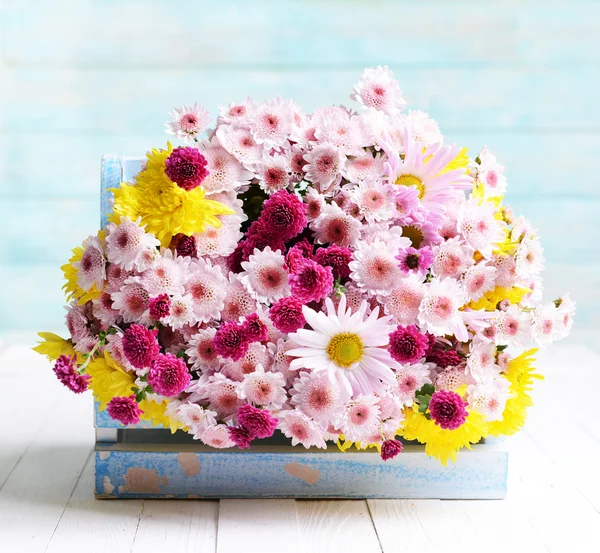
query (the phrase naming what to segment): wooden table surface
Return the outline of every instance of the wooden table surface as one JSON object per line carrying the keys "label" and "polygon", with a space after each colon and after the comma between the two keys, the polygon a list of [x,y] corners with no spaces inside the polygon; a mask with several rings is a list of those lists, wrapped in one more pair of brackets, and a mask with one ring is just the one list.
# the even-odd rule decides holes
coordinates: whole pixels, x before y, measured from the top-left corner
{"label": "wooden table surface", "polygon": [[[559,345],[541,354],[539,366],[548,378],[537,386],[536,403],[525,431],[510,439],[509,494],[505,501],[369,500],[225,500],[219,501],[95,500],[93,496],[93,464],[91,456],[94,438],[90,397],[75,397],[55,381],[48,363],[29,349],[32,344],[0,343],[0,552],[80,552],[84,553],[159,552],[311,552],[451,552],[600,552],[600,417],[595,393],[600,383],[600,356],[583,346]],[[566,411],[563,401],[568,397],[572,405]],[[580,382],[578,395],[572,386]]]}

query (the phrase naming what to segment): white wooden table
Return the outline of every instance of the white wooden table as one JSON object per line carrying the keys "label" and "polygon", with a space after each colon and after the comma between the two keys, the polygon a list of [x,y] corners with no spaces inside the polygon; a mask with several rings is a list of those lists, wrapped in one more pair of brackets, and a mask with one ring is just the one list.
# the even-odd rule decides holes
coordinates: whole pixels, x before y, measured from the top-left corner
{"label": "white wooden table", "polygon": [[[541,355],[539,365],[548,378],[537,386],[536,403],[525,432],[510,439],[510,470],[508,499],[501,501],[373,500],[366,501],[260,500],[184,501],[94,500],[91,455],[94,440],[90,397],[77,397],[59,386],[45,360],[27,348],[34,343],[0,342],[0,552],[97,553],[145,552],[246,553],[331,552],[390,553],[402,551],[435,552],[600,552],[600,408],[600,356],[582,346],[557,346]],[[567,388],[580,381],[581,399],[576,410],[565,411],[562,407]]]}

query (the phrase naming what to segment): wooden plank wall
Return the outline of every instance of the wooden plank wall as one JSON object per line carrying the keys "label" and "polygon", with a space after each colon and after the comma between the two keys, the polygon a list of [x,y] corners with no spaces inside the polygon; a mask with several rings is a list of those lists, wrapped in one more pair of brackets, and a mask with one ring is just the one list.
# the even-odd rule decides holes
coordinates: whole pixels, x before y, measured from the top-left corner
{"label": "wooden plank wall", "polygon": [[97,229],[99,162],[104,151],[137,155],[165,141],[162,127],[171,106],[196,100],[215,112],[218,105],[250,95],[256,99],[292,95],[308,112],[319,105],[347,102],[351,88],[365,66],[387,64],[395,71],[410,107],[429,111],[439,122],[448,140],[467,146],[473,152],[486,143],[508,168],[509,200],[516,212],[526,213],[542,233],[548,262],[546,290],[553,295],[570,288],[579,302],[578,329],[600,327],[600,242],[598,168],[600,141],[600,104],[597,100],[600,54],[600,1],[524,1],[365,0],[271,1],[171,2],[149,0],[3,0],[0,15],[0,330],[57,329],[62,321],[61,277],[58,266],[68,258],[70,249]]}

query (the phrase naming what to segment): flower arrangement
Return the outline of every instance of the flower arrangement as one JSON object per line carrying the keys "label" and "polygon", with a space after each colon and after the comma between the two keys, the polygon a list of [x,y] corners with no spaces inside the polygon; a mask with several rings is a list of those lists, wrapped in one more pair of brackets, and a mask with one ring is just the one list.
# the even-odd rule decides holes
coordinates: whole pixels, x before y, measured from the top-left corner
{"label": "flower arrangement", "polygon": [[145,166],[133,181],[112,190],[115,205],[108,225],[75,249],[64,270],[69,340],[45,332],[36,350],[54,361],[55,376],[75,394],[90,388],[103,410],[126,426],[144,421],[186,431],[208,446],[245,448],[279,430],[297,446],[324,448],[333,441],[343,450],[377,448],[385,461],[402,452],[402,441],[416,440],[443,463],[484,437],[515,434],[524,424],[535,373],[531,343],[543,346],[568,335],[576,308],[568,295],[542,304],[543,251],[536,230],[502,203],[507,183],[503,167],[486,147],[473,159],[456,146],[446,145],[436,122],[420,110],[403,113],[405,102],[389,68],[379,67],[365,70],[350,97],[361,105],[359,113],[341,106],[322,108],[306,116],[293,101],[243,102],[222,107],[214,128],[206,111],[197,105],[175,109],[166,130],[184,145],[149,151]]}

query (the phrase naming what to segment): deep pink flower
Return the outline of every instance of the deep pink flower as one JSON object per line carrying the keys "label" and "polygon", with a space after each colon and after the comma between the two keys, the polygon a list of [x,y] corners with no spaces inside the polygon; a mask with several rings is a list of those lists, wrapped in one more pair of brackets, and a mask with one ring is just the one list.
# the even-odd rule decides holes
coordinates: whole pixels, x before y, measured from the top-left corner
{"label": "deep pink flower", "polygon": [[318,301],[330,294],[333,288],[333,277],[332,268],[328,266],[326,267],[320,265],[316,262],[311,260],[304,260],[295,273],[290,274],[289,279],[290,287],[292,295],[305,302]]}
{"label": "deep pink flower", "polygon": [[399,440],[393,439],[388,439],[383,442],[381,448],[381,456],[382,460],[386,461],[395,457],[402,452],[403,448],[402,444]]}
{"label": "deep pink flower", "polygon": [[152,387],[155,393],[168,397],[176,396],[185,390],[188,386],[191,379],[191,375],[184,361],[172,354],[167,353],[165,354],[158,354],[149,370],[147,378],[148,382]]}
{"label": "deep pink flower", "polygon": [[242,325],[234,321],[227,321],[221,324],[214,337],[213,342],[214,348],[218,355],[238,361],[246,354],[249,344],[248,338]]}
{"label": "deep pink flower", "polygon": [[161,350],[157,340],[157,330],[151,330],[143,325],[137,324],[132,324],[129,328],[125,330],[122,341],[124,355],[133,367],[140,369],[150,366],[152,362]]}
{"label": "deep pink flower", "polygon": [[455,350],[451,350],[433,349],[426,357],[426,361],[434,363],[439,367],[445,369],[445,368],[459,365],[461,361],[461,358]]}
{"label": "deep pink flower", "polygon": [[170,312],[171,304],[170,298],[168,294],[161,294],[154,298],[149,299],[149,315],[153,320],[158,321],[163,318],[169,316]]}
{"label": "deep pink flower", "polygon": [[250,447],[253,438],[247,429],[243,427],[227,427],[230,439],[241,449],[246,449]]}
{"label": "deep pink flower", "polygon": [[193,236],[189,236],[182,234],[177,234],[174,238],[171,244],[171,249],[173,246],[173,241],[174,243],[175,249],[178,256],[187,257],[197,258],[197,247],[195,238]]}
{"label": "deep pink flower", "polygon": [[280,299],[270,308],[269,313],[270,318],[276,328],[282,332],[287,333],[292,333],[305,326],[306,321],[302,312],[303,302],[297,298],[289,296]]}
{"label": "deep pink flower", "polygon": [[116,420],[125,425],[136,424],[140,422],[140,414],[144,413],[141,411],[138,404],[135,400],[135,396],[132,395],[127,397],[114,397],[107,405],[107,410],[112,419]]}
{"label": "deep pink flower", "polygon": [[262,321],[257,313],[253,313],[246,316],[244,322],[242,323],[242,327],[249,341],[254,342],[265,342],[268,338],[268,326]]}
{"label": "deep pink flower", "polygon": [[285,190],[280,190],[270,196],[268,200],[263,204],[262,210],[259,219],[261,223],[266,229],[268,233],[278,236],[284,241],[288,240],[298,235],[307,226],[306,209],[305,204],[295,195]]}
{"label": "deep pink flower", "polygon": [[433,393],[429,405],[429,413],[437,425],[444,429],[453,430],[459,428],[466,420],[468,413],[465,409],[467,405],[463,400],[461,396],[454,392],[441,390]]}
{"label": "deep pink flower", "polygon": [[247,238],[241,242],[241,261],[248,261],[249,257],[253,254],[255,249],[262,251],[268,246],[274,251],[280,250],[283,254],[285,251],[285,245],[281,237],[275,234],[266,232],[266,230],[259,226],[257,230],[251,234],[249,229]]}
{"label": "deep pink flower", "polygon": [[66,355],[61,355],[56,361],[53,370],[59,381],[65,386],[75,393],[81,393],[87,390],[91,377],[86,374],[79,374],[75,366],[75,356],[70,357]]}
{"label": "deep pink flower", "polygon": [[286,258],[286,269],[290,272],[295,272],[300,266],[305,259],[311,259],[313,258],[312,254],[313,246],[305,239],[291,247],[287,253]]}
{"label": "deep pink flower", "polygon": [[396,258],[399,262],[399,266],[403,273],[408,274],[416,274],[425,275],[427,271],[431,266],[433,262],[433,253],[430,247],[425,246],[417,250],[416,248],[410,247],[400,250],[400,251]]}
{"label": "deep pink flower", "polygon": [[430,355],[430,354],[433,350],[435,345],[435,340],[436,340],[434,335],[429,333],[425,333],[429,341],[428,348],[425,354],[426,357]]}
{"label": "deep pink flower", "polygon": [[189,191],[199,186],[210,173],[206,168],[208,162],[196,147],[179,147],[174,149],[170,155],[165,159],[165,172],[169,179],[182,188]]}
{"label": "deep pink flower", "polygon": [[428,349],[429,343],[427,336],[419,332],[418,328],[413,325],[407,327],[399,325],[396,330],[389,334],[389,352],[392,358],[401,363],[405,363],[412,364],[424,357]]}
{"label": "deep pink flower", "polygon": [[233,272],[238,273],[242,272],[241,262],[249,260],[244,258],[244,252],[245,240],[239,242],[234,250],[227,258],[227,266],[228,270]]}
{"label": "deep pink flower", "polygon": [[352,253],[349,248],[333,244],[328,247],[318,249],[315,255],[315,259],[320,265],[332,267],[334,279],[340,278],[345,279],[349,277],[350,273],[349,264],[352,260]]}
{"label": "deep pink flower", "polygon": [[271,416],[268,410],[259,409],[249,404],[244,404],[239,408],[237,413],[239,424],[248,431],[253,438],[267,438],[273,435],[278,423],[278,419]]}

